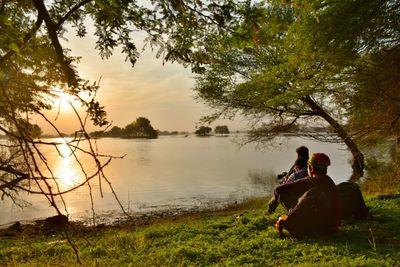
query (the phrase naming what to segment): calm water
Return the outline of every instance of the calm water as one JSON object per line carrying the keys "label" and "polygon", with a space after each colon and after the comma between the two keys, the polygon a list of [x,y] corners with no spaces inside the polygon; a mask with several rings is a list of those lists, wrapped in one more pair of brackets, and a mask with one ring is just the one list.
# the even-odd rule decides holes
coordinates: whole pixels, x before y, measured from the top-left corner
{"label": "calm water", "polygon": [[[155,140],[123,139],[98,139],[98,146],[101,154],[126,155],[124,159],[113,160],[105,171],[126,210],[133,212],[142,212],[174,208],[188,209],[228,203],[256,196],[264,196],[270,194],[274,180],[267,177],[289,169],[296,157],[295,150],[300,145],[307,145],[311,152],[325,152],[331,157],[332,165],[327,172],[337,183],[347,180],[351,173],[351,169],[348,163],[349,154],[344,147],[336,144],[325,144],[297,138],[285,138],[276,141],[283,144],[277,149],[271,150],[256,150],[254,145],[249,145],[239,148],[235,141],[239,137],[216,137],[200,138],[193,136],[186,137],[178,136],[167,136]],[[32,201],[32,205],[22,210],[6,201],[0,201],[0,224],[4,224],[12,221],[37,219],[55,215],[55,211],[51,208],[43,197],[29,195],[26,200]],[[85,186],[65,197],[71,220],[91,218],[91,204],[87,186]],[[108,187],[103,183],[103,198],[100,197],[98,183],[92,183],[95,212],[105,218],[114,216],[120,212],[118,205]],[[61,177],[60,183],[67,189],[79,180],[77,166],[71,163],[71,158],[59,158],[54,163],[55,173]]]}

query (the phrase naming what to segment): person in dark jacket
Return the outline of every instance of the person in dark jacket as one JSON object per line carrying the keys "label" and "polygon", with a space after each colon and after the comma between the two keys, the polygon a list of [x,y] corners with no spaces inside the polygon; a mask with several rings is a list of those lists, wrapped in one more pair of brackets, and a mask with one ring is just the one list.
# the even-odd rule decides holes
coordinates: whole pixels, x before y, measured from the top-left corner
{"label": "person in dark jacket", "polygon": [[291,236],[298,237],[311,234],[327,234],[336,232],[340,223],[341,211],[340,202],[337,190],[334,182],[327,174],[327,168],[330,164],[330,160],[328,156],[322,153],[313,153],[308,162],[308,172],[309,176],[290,183],[281,185],[275,188],[274,193],[274,197],[288,210],[287,214],[280,217],[275,225],[278,231],[280,236],[282,236],[282,230],[286,229]]}

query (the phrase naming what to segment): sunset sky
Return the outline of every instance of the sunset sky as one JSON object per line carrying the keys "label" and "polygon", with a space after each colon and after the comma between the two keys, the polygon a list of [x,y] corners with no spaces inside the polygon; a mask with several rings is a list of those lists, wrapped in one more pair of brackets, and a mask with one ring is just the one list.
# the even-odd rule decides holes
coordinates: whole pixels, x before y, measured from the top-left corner
{"label": "sunset sky", "polygon": [[[155,51],[147,50],[141,56],[133,69],[129,61],[125,63],[125,56],[117,49],[112,57],[102,60],[95,48],[95,38],[90,32],[86,38],[75,38],[72,30],[68,37],[68,42],[64,42],[64,47],[71,49],[72,56],[82,56],[81,61],[78,67],[81,77],[97,82],[101,76],[100,88],[97,99],[106,107],[108,118],[116,126],[123,127],[140,116],[148,118],[155,129],[172,131],[173,130],[194,132],[196,124],[202,116],[210,114],[210,109],[203,104],[195,100],[192,88],[194,84],[193,73],[178,63],[162,65],[162,60],[155,57]],[[61,104],[60,108],[61,112],[55,123],[63,132],[70,133],[77,129],[76,121],[73,117],[72,110],[65,104]],[[218,121],[211,125],[212,129],[218,124],[227,124],[230,130],[241,130],[246,124],[239,119],[235,121]],[[141,50],[144,44],[142,40],[146,36],[141,33],[137,33],[136,41],[137,47]],[[44,133],[54,133],[50,128],[39,121],[35,121],[42,127]],[[57,114],[56,109],[48,113],[50,119],[55,119]],[[94,126],[90,127],[90,131],[95,130]]]}

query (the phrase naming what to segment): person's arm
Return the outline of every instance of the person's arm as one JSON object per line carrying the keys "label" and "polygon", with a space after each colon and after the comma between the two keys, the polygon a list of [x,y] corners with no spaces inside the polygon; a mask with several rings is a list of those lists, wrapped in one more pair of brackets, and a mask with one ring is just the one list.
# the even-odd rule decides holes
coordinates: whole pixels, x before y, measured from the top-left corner
{"label": "person's arm", "polygon": [[276,187],[274,191],[274,199],[283,205],[288,212],[291,208],[294,208],[298,201],[298,198],[311,187],[311,183],[308,178],[305,178],[286,184]]}
{"label": "person's arm", "polygon": [[291,194],[296,193],[301,195],[302,194],[309,189],[312,185],[308,178],[309,177],[307,177],[294,181],[294,182],[281,185],[275,188],[274,193],[276,199],[279,199],[279,196],[285,194]]}
{"label": "person's arm", "polygon": [[288,177],[292,174],[295,173],[295,165],[293,165],[288,172],[286,177]]}
{"label": "person's arm", "polygon": [[283,179],[282,184],[290,183],[295,181],[296,179],[296,172],[293,173],[289,176],[287,176]]}

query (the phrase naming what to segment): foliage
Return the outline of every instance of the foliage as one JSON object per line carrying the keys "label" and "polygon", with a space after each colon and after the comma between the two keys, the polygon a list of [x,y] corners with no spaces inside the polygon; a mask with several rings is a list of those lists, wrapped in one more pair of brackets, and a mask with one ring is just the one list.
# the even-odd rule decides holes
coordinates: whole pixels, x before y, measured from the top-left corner
{"label": "foliage", "polygon": [[353,99],[353,105],[354,111],[352,114],[350,123],[351,129],[362,142],[368,146],[372,146],[381,140],[400,136],[400,119],[399,114],[400,100],[399,89],[400,79],[400,68],[397,63],[400,59],[400,48],[388,48],[388,51],[381,51],[370,56],[364,57],[358,67],[357,74],[357,93]]}
{"label": "foliage", "polygon": [[[340,74],[340,82],[347,87],[351,97],[346,101],[350,103],[348,128],[360,143],[373,146],[380,139],[390,137],[397,137],[399,132],[398,115],[399,74],[400,70],[398,64],[400,53],[400,38],[399,34],[400,24],[398,18],[400,14],[400,1],[382,1],[368,0],[366,1],[346,1],[321,3],[318,1],[310,2],[307,8],[313,16],[309,16],[305,21],[302,34],[304,39],[311,40],[314,44],[318,44],[317,50],[320,56],[339,66]],[[294,6],[301,5],[302,1],[293,1]],[[309,45],[313,45],[310,41]]]}
{"label": "foliage", "polygon": [[[364,157],[355,141],[374,145],[379,138],[398,136],[398,97],[399,73],[398,62],[400,49],[399,26],[400,4],[396,1],[313,1],[273,1],[239,2],[230,8],[229,18],[235,18],[226,24],[223,31],[210,29],[205,37],[195,31],[191,31],[199,42],[191,44],[193,53],[190,58],[193,69],[198,75],[195,89],[199,98],[215,109],[215,113],[204,119],[208,122],[222,116],[231,118],[239,112],[251,119],[253,128],[248,140],[270,143],[273,138],[281,133],[290,132],[328,142],[344,142],[353,155],[353,174],[351,178],[355,180],[363,175]],[[321,132],[309,131],[309,127],[303,125],[323,124],[331,130]]]}
{"label": "foliage", "polygon": [[158,137],[158,132],[151,126],[150,121],[146,118],[142,117],[138,117],[135,121],[127,125],[123,129],[117,126],[113,126],[109,131],[96,131],[89,133],[93,137],[107,137],[128,138],[148,138],[152,139]]}
{"label": "foliage", "polygon": [[[83,265],[107,266],[111,265],[158,266],[196,265],[216,266],[225,265],[241,266],[245,265],[266,266],[312,266],[316,265],[339,266],[397,266],[400,255],[399,232],[398,226],[400,217],[399,198],[381,200],[377,197],[367,197],[367,203],[372,209],[374,219],[365,221],[348,221],[343,224],[339,233],[326,237],[312,237],[301,239],[279,239],[273,225],[279,213],[263,216],[266,199],[255,200],[225,211],[202,213],[154,222],[147,226],[121,226],[93,230],[85,229],[72,233],[77,240]],[[0,237],[0,264],[5,265],[74,265],[73,251],[59,235],[51,236],[43,236],[24,234],[18,234],[14,237]]]}
{"label": "foliage", "polygon": [[[230,23],[226,31],[210,31],[199,46],[203,47],[201,60],[195,60],[201,67],[195,64],[193,69],[197,74],[195,90],[199,98],[215,109],[215,113],[205,119],[211,121],[221,116],[232,117],[239,113],[248,117],[254,129],[249,137],[249,141],[258,141],[264,143],[272,143],[274,138],[281,133],[297,131],[298,134],[329,142],[344,142],[353,155],[353,172],[352,179],[356,180],[363,175],[363,156],[357,145],[344,127],[351,109],[351,98],[354,92],[348,82],[348,64],[337,64],[338,59],[327,56],[325,50],[320,49],[310,33],[321,29],[313,13],[316,7],[297,4],[287,4],[276,1],[248,2],[236,4],[230,15],[235,17],[235,21]],[[331,128],[336,135],[328,135],[329,131],[323,133],[306,131],[305,124],[315,125],[318,123]],[[318,19],[323,20],[323,16],[319,14]]]}
{"label": "foliage", "polygon": [[226,135],[224,134],[229,134],[230,132],[228,126],[224,125],[221,126],[219,125],[215,127],[214,132],[217,134]]}
{"label": "foliage", "polygon": [[365,178],[362,182],[362,187],[364,191],[373,194],[394,194],[400,192],[400,170],[398,162],[388,161],[383,161],[382,158],[378,159],[377,157],[372,156],[367,158],[367,162],[366,166],[367,174]]}
{"label": "foliage", "polygon": [[[109,131],[107,131],[99,133],[99,136],[112,137],[121,137],[123,129],[117,126],[113,126]],[[94,136],[96,136],[95,134]]]}
{"label": "foliage", "polygon": [[210,127],[204,126],[200,126],[195,132],[196,135],[199,136],[207,136],[211,133],[212,129]]}
{"label": "foliage", "polygon": [[[157,130],[158,134],[158,135],[162,135],[166,136],[171,135],[177,135],[180,133],[177,131],[165,131]],[[187,133],[181,132],[181,134],[185,134]]]}

